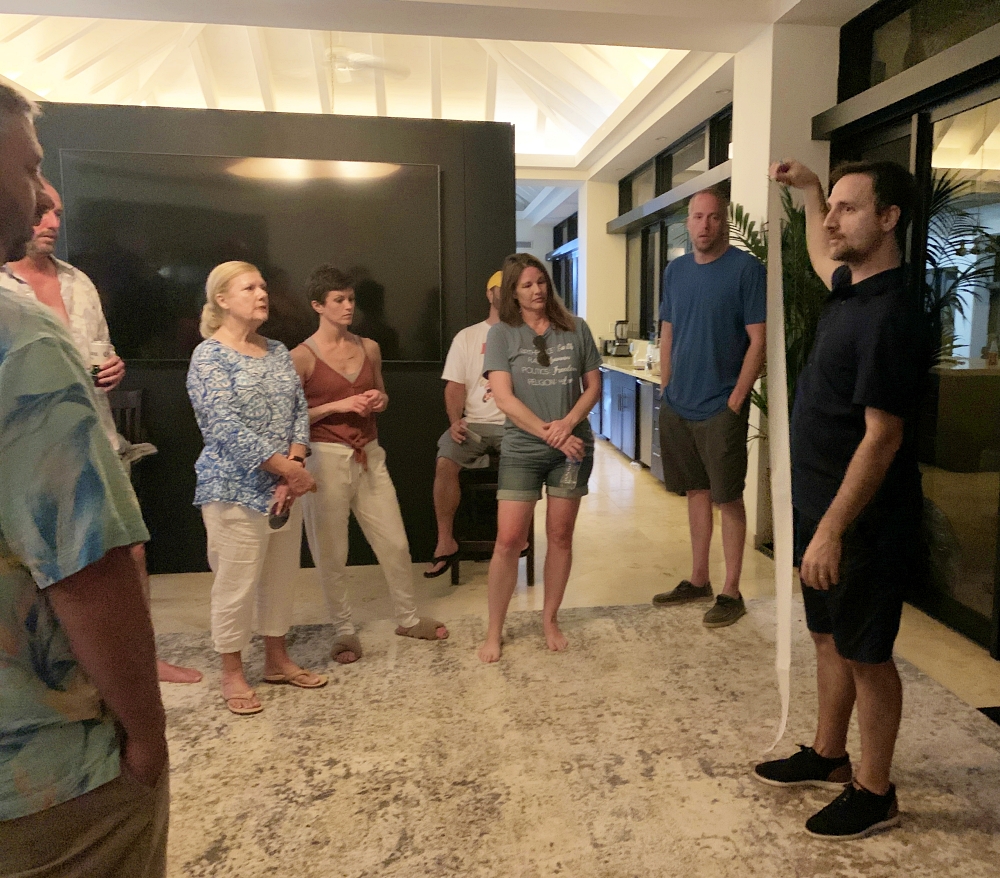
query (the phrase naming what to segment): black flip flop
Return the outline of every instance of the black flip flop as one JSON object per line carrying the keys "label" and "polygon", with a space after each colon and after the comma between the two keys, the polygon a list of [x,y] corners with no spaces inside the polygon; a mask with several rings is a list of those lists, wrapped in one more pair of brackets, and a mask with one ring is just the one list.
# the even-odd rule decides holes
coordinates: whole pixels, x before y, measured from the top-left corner
{"label": "black flip flop", "polygon": [[436,578],[442,575],[449,570],[458,557],[459,552],[458,550],[450,555],[436,556],[432,559],[432,564],[436,564],[441,562],[445,562],[441,568],[435,571],[425,571],[423,574],[424,578]]}

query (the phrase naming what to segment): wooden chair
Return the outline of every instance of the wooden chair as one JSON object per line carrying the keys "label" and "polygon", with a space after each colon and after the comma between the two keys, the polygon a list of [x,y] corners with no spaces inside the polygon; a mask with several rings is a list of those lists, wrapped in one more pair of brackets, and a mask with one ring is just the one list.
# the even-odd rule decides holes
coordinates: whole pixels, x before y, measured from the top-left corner
{"label": "wooden chair", "polygon": [[138,491],[139,486],[136,472],[133,465],[143,458],[158,452],[156,446],[144,441],[144,434],[142,426],[142,390],[116,390],[108,391],[108,399],[117,432],[127,443],[120,452],[120,457],[130,476],[134,488]]}
{"label": "wooden chair", "polygon": [[[497,525],[498,456],[491,454],[489,467],[477,469],[464,469],[460,470],[461,501],[455,517],[455,534],[460,553],[451,567],[451,585],[458,585],[460,580],[460,560],[487,560],[492,557],[495,544]],[[534,519],[532,515],[527,548],[523,555],[526,559],[527,584],[532,587],[535,583],[535,572],[534,568],[535,552]]]}
{"label": "wooden chair", "polygon": [[143,443],[141,421],[142,390],[124,390],[116,389],[108,392],[108,398],[116,428],[119,434],[132,444]]}

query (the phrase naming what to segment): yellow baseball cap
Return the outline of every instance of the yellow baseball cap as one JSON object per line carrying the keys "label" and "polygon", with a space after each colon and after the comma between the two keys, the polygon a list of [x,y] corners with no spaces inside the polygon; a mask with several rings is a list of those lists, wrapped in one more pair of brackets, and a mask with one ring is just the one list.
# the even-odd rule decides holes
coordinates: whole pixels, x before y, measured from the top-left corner
{"label": "yellow baseball cap", "polygon": [[489,279],[486,286],[488,290],[494,287],[500,287],[502,280],[502,271],[496,271]]}

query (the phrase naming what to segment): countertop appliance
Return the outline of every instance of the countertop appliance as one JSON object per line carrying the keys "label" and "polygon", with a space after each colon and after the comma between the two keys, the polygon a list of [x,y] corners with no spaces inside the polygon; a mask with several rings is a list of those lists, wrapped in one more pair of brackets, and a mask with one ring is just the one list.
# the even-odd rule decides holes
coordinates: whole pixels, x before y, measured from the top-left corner
{"label": "countertop appliance", "polygon": [[606,356],[625,357],[631,356],[631,346],[628,340],[628,321],[622,320],[616,322],[614,330],[615,335],[614,339],[608,339],[604,341],[604,350],[603,352]]}

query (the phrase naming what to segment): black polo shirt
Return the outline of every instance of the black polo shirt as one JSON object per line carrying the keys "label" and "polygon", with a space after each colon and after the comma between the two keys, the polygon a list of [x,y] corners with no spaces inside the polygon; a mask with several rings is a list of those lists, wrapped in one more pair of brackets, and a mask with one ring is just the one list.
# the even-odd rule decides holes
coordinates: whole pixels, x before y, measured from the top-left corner
{"label": "black polo shirt", "polygon": [[815,342],[797,384],[791,422],[792,493],[794,508],[817,522],[825,514],[841,484],[849,464],[865,433],[865,408],[876,408],[905,419],[904,440],[869,508],[919,508],[921,493],[916,444],[916,416],[929,364],[929,337],[917,297],[910,292],[903,267],[878,274],[852,285],[849,267],[843,266],[834,273],[832,290],[819,320]]}

